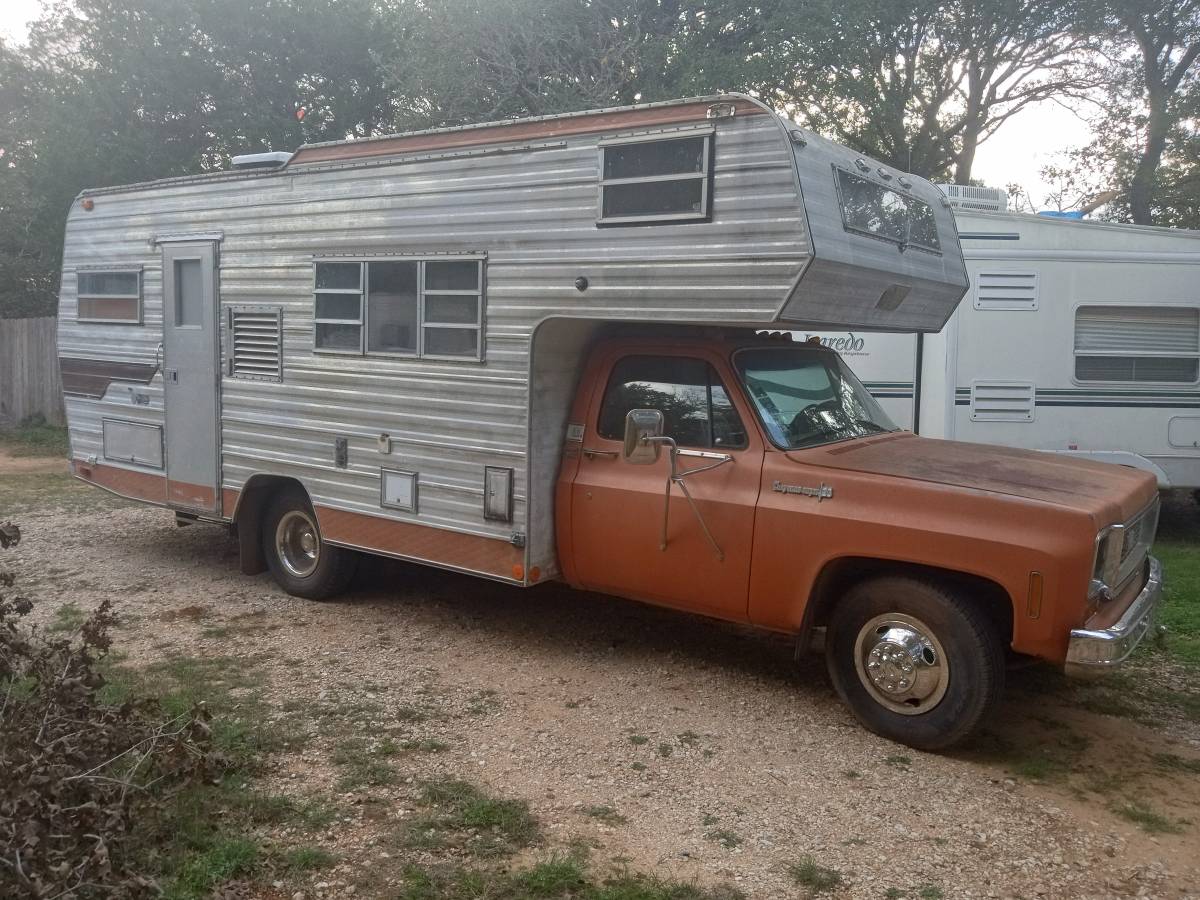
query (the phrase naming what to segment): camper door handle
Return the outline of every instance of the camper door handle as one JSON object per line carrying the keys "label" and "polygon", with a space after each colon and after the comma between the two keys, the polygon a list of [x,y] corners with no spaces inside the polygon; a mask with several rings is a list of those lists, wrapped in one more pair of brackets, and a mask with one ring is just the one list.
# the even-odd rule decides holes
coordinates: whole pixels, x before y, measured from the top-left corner
{"label": "camper door handle", "polygon": [[594,458],[598,456],[609,457],[615,458],[619,455],[617,451],[604,450],[589,448],[583,448],[582,453],[589,458]]}
{"label": "camper door handle", "polygon": [[155,359],[155,370],[161,369],[163,358],[164,344],[161,342],[157,345]]}

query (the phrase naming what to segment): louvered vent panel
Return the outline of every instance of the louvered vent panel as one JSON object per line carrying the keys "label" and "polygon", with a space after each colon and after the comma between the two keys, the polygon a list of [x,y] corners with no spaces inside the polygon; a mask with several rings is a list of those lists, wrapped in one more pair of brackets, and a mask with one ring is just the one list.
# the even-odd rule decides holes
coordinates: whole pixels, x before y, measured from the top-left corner
{"label": "louvered vent panel", "polygon": [[976,276],[975,299],[975,308],[982,310],[1036,310],[1038,306],[1038,274],[1030,272],[981,272]]}
{"label": "louvered vent panel", "polygon": [[1035,400],[1035,387],[1032,383],[1018,382],[974,382],[971,391],[971,420],[978,421],[1030,422],[1034,420]]}
{"label": "louvered vent panel", "polygon": [[231,308],[229,312],[229,337],[228,373],[230,377],[278,382],[282,380],[282,341],[281,326],[282,312],[281,307],[245,306]]}

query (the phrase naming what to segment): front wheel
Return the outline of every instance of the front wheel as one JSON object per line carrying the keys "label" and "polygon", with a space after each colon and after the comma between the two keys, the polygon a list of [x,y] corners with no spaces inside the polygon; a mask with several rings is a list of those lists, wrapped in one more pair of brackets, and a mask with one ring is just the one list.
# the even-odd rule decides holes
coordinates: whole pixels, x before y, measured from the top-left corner
{"label": "front wheel", "polygon": [[352,552],[325,543],[321,537],[316,517],[306,497],[299,492],[287,491],[273,498],[263,522],[262,540],[264,554],[274,580],[290,594],[308,599],[323,600],[340,593],[348,584],[354,573],[356,559]]}
{"label": "front wheel", "polygon": [[861,722],[875,733],[924,751],[943,749],[969,736],[1003,694],[1004,654],[996,629],[985,613],[962,594],[935,583],[901,576],[887,576],[854,585],[832,612],[826,639],[826,663],[836,690]]}

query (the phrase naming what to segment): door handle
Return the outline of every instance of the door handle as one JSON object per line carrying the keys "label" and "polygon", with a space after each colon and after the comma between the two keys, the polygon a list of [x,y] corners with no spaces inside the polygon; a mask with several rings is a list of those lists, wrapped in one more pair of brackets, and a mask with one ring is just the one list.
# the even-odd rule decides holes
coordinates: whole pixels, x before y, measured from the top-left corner
{"label": "door handle", "polygon": [[164,381],[178,384],[179,381],[177,369],[167,368],[169,369],[164,369]]}
{"label": "door handle", "polygon": [[620,454],[616,451],[589,448],[582,448],[582,453],[589,458],[594,458],[599,456],[616,458]]}

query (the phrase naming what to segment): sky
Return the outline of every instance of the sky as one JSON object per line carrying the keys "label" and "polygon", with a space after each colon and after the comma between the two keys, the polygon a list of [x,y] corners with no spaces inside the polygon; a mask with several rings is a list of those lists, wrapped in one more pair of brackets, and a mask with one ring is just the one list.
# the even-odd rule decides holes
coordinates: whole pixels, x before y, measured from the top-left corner
{"label": "sky", "polygon": [[[1040,176],[1041,168],[1052,162],[1057,154],[1090,141],[1090,129],[1080,117],[1052,101],[1046,101],[1026,108],[1009,120],[978,150],[973,175],[989,186],[1004,187],[1012,183],[1021,184],[1036,202],[1041,200],[1049,188]],[[40,9],[40,0],[0,0],[0,35],[9,41],[22,42],[26,35],[26,24],[36,16]]]}

